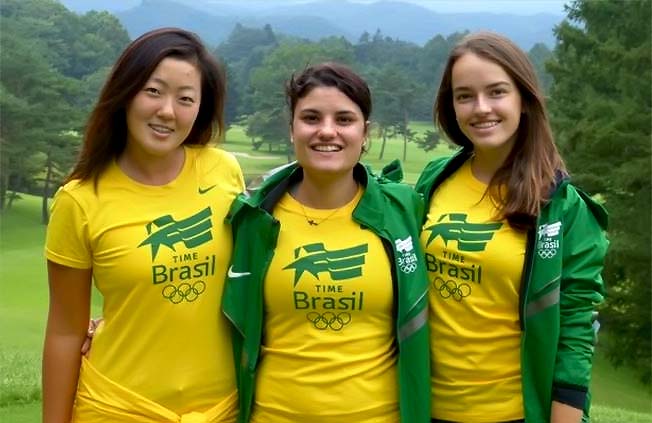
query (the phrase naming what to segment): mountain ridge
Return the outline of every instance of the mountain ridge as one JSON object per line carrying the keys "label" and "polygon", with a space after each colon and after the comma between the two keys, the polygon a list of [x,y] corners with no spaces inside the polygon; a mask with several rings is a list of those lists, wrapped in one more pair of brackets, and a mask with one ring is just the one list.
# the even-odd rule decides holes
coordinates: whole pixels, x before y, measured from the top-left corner
{"label": "mountain ridge", "polygon": [[[526,16],[501,13],[440,13],[418,5],[394,0],[388,0],[371,3],[355,3],[344,0],[335,2],[320,0],[302,3],[267,2],[268,7],[247,7],[228,1],[199,2],[195,0],[141,0],[140,4],[120,11],[112,11],[120,20],[133,38],[155,27],[168,26],[179,26],[196,32],[209,44],[215,46],[224,41],[237,23],[252,27],[261,27],[268,23],[277,32],[315,41],[327,36],[342,36],[355,43],[364,32],[372,34],[380,30],[382,35],[422,45],[437,35],[447,36],[455,32],[485,30],[499,32],[511,38],[524,49],[529,50],[534,44],[541,42],[552,48],[555,43],[553,27],[562,21],[563,16],[549,13],[540,13]],[[79,12],[79,0],[64,0],[64,4]],[[123,0],[117,3],[124,6],[133,5],[134,0]],[[93,0],[93,4],[107,3],[97,0]]]}

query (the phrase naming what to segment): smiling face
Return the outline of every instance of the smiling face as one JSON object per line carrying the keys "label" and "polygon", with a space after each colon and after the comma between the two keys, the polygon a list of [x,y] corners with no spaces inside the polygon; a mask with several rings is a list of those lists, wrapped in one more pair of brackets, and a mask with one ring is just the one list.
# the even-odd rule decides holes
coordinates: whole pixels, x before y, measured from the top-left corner
{"label": "smiling face", "polygon": [[515,142],[519,126],[522,109],[522,100],[518,88],[512,79],[501,66],[491,61],[482,58],[472,53],[465,53],[454,64],[452,70],[452,86],[453,104],[457,122],[461,130],[471,142],[477,154],[487,154],[500,157],[504,160],[509,154]]}
{"label": "smiling face", "polygon": [[131,101],[126,110],[126,117],[128,132],[126,149],[124,153],[135,158],[163,158],[169,156],[178,150],[190,133],[199,111],[201,96],[201,74],[195,65],[187,61],[168,57],[162,60],[144,85]]}
{"label": "smiling face", "polygon": [[297,160],[303,169],[306,176],[322,179],[337,176],[350,177],[353,169],[360,157],[366,133],[367,127],[363,114],[359,106],[343,93],[335,87],[319,86],[314,88],[306,95],[297,101],[294,111],[291,131]]}

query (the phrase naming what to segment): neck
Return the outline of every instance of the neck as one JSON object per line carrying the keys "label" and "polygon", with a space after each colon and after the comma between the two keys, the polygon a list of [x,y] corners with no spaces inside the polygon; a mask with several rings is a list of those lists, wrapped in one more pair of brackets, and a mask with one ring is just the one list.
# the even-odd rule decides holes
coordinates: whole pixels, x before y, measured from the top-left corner
{"label": "neck", "polygon": [[489,183],[497,171],[503,164],[507,157],[506,155],[496,152],[485,152],[475,151],[471,163],[471,169],[474,177],[478,180],[486,184]]}
{"label": "neck", "polygon": [[185,152],[182,146],[173,152],[165,156],[160,157],[142,156],[133,151],[125,150],[121,156],[117,160],[118,165],[124,173],[132,179],[142,184],[159,186],[167,184],[174,180],[180,173],[183,167],[185,160]]}
{"label": "neck", "polygon": [[334,209],[342,207],[351,201],[356,195],[358,188],[358,183],[354,180],[352,172],[345,177],[328,179],[316,179],[311,177],[308,173],[304,172],[304,177],[298,184],[292,195],[297,201],[306,206],[317,209]]}

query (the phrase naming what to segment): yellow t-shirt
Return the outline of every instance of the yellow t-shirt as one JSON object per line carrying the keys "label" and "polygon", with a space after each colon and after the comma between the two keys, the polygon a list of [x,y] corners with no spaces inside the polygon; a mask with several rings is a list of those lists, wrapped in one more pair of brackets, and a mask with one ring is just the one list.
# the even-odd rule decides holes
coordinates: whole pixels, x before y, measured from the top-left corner
{"label": "yellow t-shirt", "polygon": [[[48,260],[74,268],[92,268],[95,285],[103,296],[103,322],[94,338],[89,360],[100,373],[114,382],[179,414],[191,411],[204,411],[234,394],[236,387],[229,328],[220,311],[224,277],[232,249],[231,233],[224,220],[232,200],[243,188],[243,177],[237,161],[228,152],[208,148],[185,148],[185,162],[178,177],[165,186],[147,186],[132,180],[113,162],[101,176],[95,193],[92,180],[82,183],[75,181],[68,183],[56,194],[47,233],[46,254]],[[226,405],[237,410],[236,400]]]}
{"label": "yellow t-shirt", "polygon": [[393,310],[393,292],[390,264],[381,240],[374,234],[353,221],[351,215],[362,194],[360,189],[355,198],[340,210],[319,210],[303,207],[287,193],[278,204],[273,213],[281,225],[278,243],[264,282],[265,314],[264,337],[257,377],[254,408],[251,421],[255,423],[305,422],[372,423],[398,422],[398,395]]}
{"label": "yellow t-shirt", "polygon": [[444,420],[478,423],[523,419],[520,364],[519,292],[525,253],[526,234],[512,229],[506,221],[495,221],[495,209],[488,195],[484,195],[487,187],[472,175],[469,160],[439,187],[432,198],[428,215],[420,238],[425,251],[430,285],[430,301],[432,417]]}

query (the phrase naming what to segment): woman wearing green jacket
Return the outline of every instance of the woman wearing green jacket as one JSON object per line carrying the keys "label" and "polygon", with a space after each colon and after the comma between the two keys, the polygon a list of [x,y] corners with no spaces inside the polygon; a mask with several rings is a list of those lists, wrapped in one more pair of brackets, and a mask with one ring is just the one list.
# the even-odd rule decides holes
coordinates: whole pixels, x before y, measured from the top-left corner
{"label": "woman wearing green jacket", "polygon": [[568,174],[554,143],[544,105],[544,99],[528,56],[508,39],[490,32],[467,35],[453,50],[447,62],[434,109],[435,120],[444,134],[462,149],[452,157],[434,161],[425,168],[416,186],[429,205],[421,236],[430,280],[432,422],[480,422],[575,423],[588,419],[590,374],[594,345],[594,307],[602,301],[604,290],[600,274],[608,243],[604,234],[608,217],[602,207],[568,182]]}
{"label": "woman wearing green jacket", "polygon": [[430,418],[429,368],[427,314],[427,281],[422,252],[418,243],[423,202],[411,188],[374,175],[358,162],[366,144],[372,102],[367,84],[347,67],[338,64],[328,63],[310,67],[289,80],[286,91],[291,116],[290,133],[297,161],[267,176],[258,188],[235,199],[227,218],[233,229],[234,249],[223,296],[223,311],[233,325],[234,354],[239,367],[237,376],[241,407],[240,422],[312,422],[364,423],[381,422],[428,422]]}

